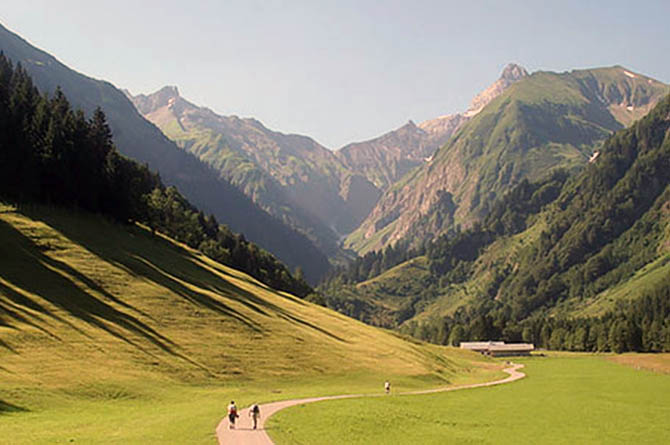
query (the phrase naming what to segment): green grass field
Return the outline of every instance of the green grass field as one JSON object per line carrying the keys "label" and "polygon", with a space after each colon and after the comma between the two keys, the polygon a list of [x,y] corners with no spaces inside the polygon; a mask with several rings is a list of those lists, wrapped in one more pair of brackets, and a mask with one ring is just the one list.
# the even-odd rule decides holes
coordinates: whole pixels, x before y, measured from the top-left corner
{"label": "green grass field", "polygon": [[295,407],[282,411],[270,419],[269,429],[276,444],[405,444],[409,443],[426,444],[470,443],[513,444],[524,443],[563,444],[606,443],[637,444],[654,444],[667,443],[670,433],[670,376],[620,365],[598,356],[566,354],[553,357],[536,357],[518,361],[526,364],[527,378],[507,385],[420,396],[402,396],[323,402]]}
{"label": "green grass field", "polygon": [[43,207],[23,208],[20,212],[9,206],[0,206],[0,442],[11,444],[75,443],[98,444],[215,443],[214,430],[231,398],[242,407],[251,403],[329,394],[379,392],[384,379],[392,379],[398,388],[415,389],[499,378],[500,365],[463,351],[410,341],[388,331],[373,328],[331,311],[270,289],[246,275],[209,260],[201,254],[137,226],[121,227],[95,216]]}

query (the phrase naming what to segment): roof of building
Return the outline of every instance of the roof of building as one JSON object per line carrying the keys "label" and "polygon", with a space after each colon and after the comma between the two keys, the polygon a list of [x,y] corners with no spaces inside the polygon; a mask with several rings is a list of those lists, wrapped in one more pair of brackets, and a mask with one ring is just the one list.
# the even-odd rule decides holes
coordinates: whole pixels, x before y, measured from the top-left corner
{"label": "roof of building", "polygon": [[500,345],[504,345],[505,343],[501,341],[489,341],[485,342],[461,342],[460,345],[461,348],[484,348],[492,346]]}
{"label": "roof of building", "polygon": [[534,345],[525,343],[514,343],[512,344],[499,344],[493,345],[489,347],[489,351],[530,351],[534,350]]}

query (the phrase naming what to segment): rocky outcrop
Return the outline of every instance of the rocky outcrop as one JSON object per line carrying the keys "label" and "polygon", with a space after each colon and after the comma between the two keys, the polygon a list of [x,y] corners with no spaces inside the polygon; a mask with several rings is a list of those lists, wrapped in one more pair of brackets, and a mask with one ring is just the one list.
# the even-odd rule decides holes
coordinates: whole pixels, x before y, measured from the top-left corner
{"label": "rocky outcrop", "polygon": [[385,190],[412,169],[421,164],[432,155],[437,147],[433,144],[428,143],[430,139],[428,134],[413,122],[409,122],[403,126],[374,139],[368,141],[350,144],[342,148],[335,153],[338,158],[348,169],[365,177],[381,190]]}
{"label": "rocky outcrop", "polygon": [[521,79],[528,76],[528,73],[526,69],[514,63],[510,63],[504,69],[499,79],[486,89],[477,95],[472,101],[468,110],[464,113],[465,117],[472,117],[479,113],[484,107],[501,94],[511,85]]}

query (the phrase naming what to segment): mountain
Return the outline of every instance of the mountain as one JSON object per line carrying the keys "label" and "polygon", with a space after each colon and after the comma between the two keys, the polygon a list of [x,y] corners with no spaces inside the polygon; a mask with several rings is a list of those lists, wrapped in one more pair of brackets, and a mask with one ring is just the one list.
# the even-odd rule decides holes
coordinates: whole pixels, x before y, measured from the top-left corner
{"label": "mountain", "polygon": [[556,349],[614,351],[660,351],[670,349],[670,175],[670,96],[666,96],[644,117],[628,128],[617,131],[603,142],[596,157],[575,176],[559,170],[536,181],[523,180],[495,202],[487,215],[470,229],[439,238],[411,259],[397,264],[380,265],[386,256],[367,255],[349,270],[334,277],[323,287],[329,305],[372,323],[401,329],[418,337],[446,344],[466,340],[499,338],[509,341],[526,341]]}
{"label": "mountain", "polygon": [[[503,79],[473,102],[472,118],[458,130],[448,142],[436,152],[429,162],[409,173],[387,190],[361,226],[346,239],[345,246],[362,253],[384,247],[406,237],[419,241],[462,227],[468,227],[486,215],[493,201],[525,178],[536,179],[557,168],[572,170],[583,168],[593,152],[606,137],[647,113],[669,89],[665,84],[618,66],[561,73],[537,72],[513,82]],[[507,74],[513,78],[523,72],[511,68]],[[504,91],[482,108],[489,98],[505,87]]]}
{"label": "mountain", "polygon": [[262,207],[311,237],[329,256],[338,256],[340,237],[355,229],[376,202],[381,193],[364,176],[353,174],[341,163],[333,153],[309,137],[272,131],[255,119],[218,115],[209,109],[197,106],[181,97],[176,87],[166,87],[152,94],[130,96],[138,110],[181,147],[208,164],[224,178],[236,185]]}
{"label": "mountain", "polygon": [[525,69],[511,63],[503,72],[500,79],[476,98],[468,111],[424,122],[418,126],[411,121],[403,127],[369,141],[350,144],[333,153],[310,138],[298,135],[286,135],[268,129],[255,119],[218,115],[209,109],[195,105],[181,97],[176,87],[167,87],[148,95],[128,95],[141,113],[181,147],[210,165],[224,177],[241,189],[259,205],[309,236],[331,257],[342,256],[339,246],[341,238],[357,228],[376,203],[381,194],[409,171],[425,162],[461,125],[478,112],[480,108],[514,82],[527,75]]}
{"label": "mountain", "polygon": [[180,149],[163,135],[160,130],[141,116],[124,94],[110,83],[90,78],[67,67],[52,56],[34,47],[18,36],[0,25],[0,50],[15,63],[20,63],[29,73],[40,90],[52,94],[59,86],[76,108],[81,108],[90,116],[97,107],[103,108],[114,136],[114,142],[121,153],[146,164],[153,170],[159,172],[163,181],[170,185],[175,185],[194,204],[201,209],[216,216],[218,220],[238,232],[243,232],[247,237],[275,254],[293,268],[300,266],[308,279],[314,282],[330,267],[327,259],[307,238],[288,227],[256,206],[242,193],[202,162]]}
{"label": "mountain", "polygon": [[386,190],[412,169],[427,162],[439,147],[445,144],[456,131],[486,105],[512,84],[529,74],[524,68],[515,64],[508,64],[497,81],[475,97],[467,111],[443,116],[417,124],[411,121],[400,128],[368,141],[349,144],[336,152],[337,157],[351,170],[365,176],[382,191]]}

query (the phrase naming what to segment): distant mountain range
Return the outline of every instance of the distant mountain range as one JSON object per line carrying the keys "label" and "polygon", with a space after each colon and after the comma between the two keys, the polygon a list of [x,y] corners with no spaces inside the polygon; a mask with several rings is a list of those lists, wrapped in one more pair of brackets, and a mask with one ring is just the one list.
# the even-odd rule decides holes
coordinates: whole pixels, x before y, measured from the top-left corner
{"label": "distant mountain range", "polygon": [[444,116],[416,125],[412,122],[372,140],[350,144],[333,153],[307,136],[283,134],[269,129],[255,119],[219,115],[207,108],[198,106],[181,97],[176,87],[167,87],[148,95],[128,95],[140,112],[180,146],[211,166],[223,177],[240,188],[259,205],[308,236],[331,258],[346,257],[340,246],[341,239],[357,228],[377,202],[382,193],[415,167],[425,164],[439,147],[449,140],[453,133],[511,84],[527,75],[526,69],[510,63],[503,72],[501,78],[474,99],[467,112]]}
{"label": "distant mountain range", "polygon": [[214,168],[220,176],[236,185],[259,205],[309,236],[331,257],[339,256],[339,238],[355,229],[366,216],[382,193],[363,176],[353,173],[343,165],[334,153],[306,136],[284,134],[270,130],[256,119],[217,115],[209,109],[192,104],[180,96],[176,87],[166,87],[152,94],[131,97],[138,110],[180,146]]}
{"label": "distant mountain range", "polygon": [[[0,26],[0,50],[15,62],[23,65],[42,92],[53,93],[59,85],[69,100],[90,115],[97,106],[105,111],[120,152],[154,168],[168,185],[176,185],[192,203],[270,251],[292,267],[301,267],[309,281],[318,281],[332,265],[364,254],[346,268],[333,271],[321,287],[324,294],[311,296],[347,314],[375,324],[401,328],[412,335],[441,343],[463,338],[535,341],[545,346],[605,350],[640,350],[638,344],[657,352],[659,332],[670,340],[667,307],[654,311],[670,296],[670,86],[620,66],[555,73],[541,71],[530,74],[519,65],[509,64],[495,83],[474,98],[468,110],[416,124],[412,122],[372,140],[350,144],[333,152],[306,136],[277,133],[254,119],[220,115],[183,99],[175,87],[166,87],[152,94],[131,97],[108,83],[79,74]],[[578,316],[586,319],[580,339],[568,332]],[[204,216],[194,210],[190,215],[203,220],[200,227],[208,227]]]}
{"label": "distant mountain range", "polygon": [[244,233],[248,238],[276,255],[293,268],[300,266],[308,279],[314,282],[330,267],[327,258],[303,235],[295,231],[259,208],[240,191],[195,157],[180,149],[157,128],[141,116],[122,92],[107,82],[90,78],[69,68],[50,55],[34,47],[18,36],[0,25],[0,50],[15,63],[21,63],[41,91],[51,93],[59,86],[75,107],[81,108],[89,115],[99,106],[106,114],[114,136],[114,141],[121,153],[148,165],[152,169],[158,172],[167,184],[174,185],[196,205],[204,211],[213,213],[221,223],[227,224],[235,231]]}
{"label": "distant mountain range", "polygon": [[[540,72],[530,74],[520,65],[508,64],[497,81],[474,98],[468,110],[416,124],[412,122],[378,137],[330,151],[307,136],[284,134],[269,129],[255,119],[221,115],[183,99],[175,87],[166,87],[152,94],[130,97],[103,81],[94,80],[73,71],[5,29],[0,28],[0,48],[12,59],[23,63],[43,91],[53,91],[58,84],[75,104],[90,113],[99,104],[107,114],[119,151],[156,169],[166,183],[177,185],[192,202],[272,252],[292,267],[301,266],[309,280],[315,281],[330,267],[327,258],[338,264],[348,260],[355,254],[380,249],[405,239],[415,246],[442,234],[470,227],[487,215],[494,201],[525,179],[536,180],[559,168],[574,172],[584,167],[606,137],[646,114],[668,90],[669,86],[620,66],[560,73]],[[159,127],[168,139],[142,116]]]}

